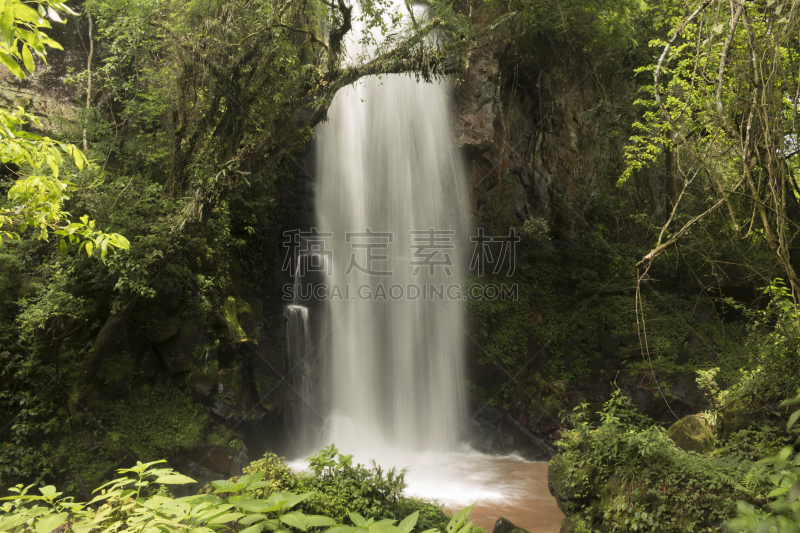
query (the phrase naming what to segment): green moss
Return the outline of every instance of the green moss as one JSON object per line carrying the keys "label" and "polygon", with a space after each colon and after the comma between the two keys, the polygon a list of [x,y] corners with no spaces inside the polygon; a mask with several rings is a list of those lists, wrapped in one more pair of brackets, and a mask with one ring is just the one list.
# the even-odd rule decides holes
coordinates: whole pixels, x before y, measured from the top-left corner
{"label": "green moss", "polygon": [[237,299],[233,297],[228,297],[223,304],[222,308],[225,319],[231,336],[235,341],[239,342],[247,339],[247,335],[241,326],[238,319],[237,312]]}
{"label": "green moss", "polygon": [[[126,456],[131,452],[140,460],[144,462],[172,456],[180,450],[187,449],[202,441],[202,435],[208,423],[208,418],[205,409],[192,402],[190,398],[173,388],[144,386],[134,390],[124,398],[99,404],[92,422],[93,429],[81,434],[82,448],[96,448],[93,452],[95,456],[109,455],[114,456]],[[78,457],[74,460],[68,456],[67,461],[73,469],[79,471],[93,462]],[[69,439],[69,448],[63,451],[69,455],[81,450],[75,444],[75,439]],[[97,477],[94,473],[86,473],[91,480]],[[105,428],[114,428],[110,432]]]}
{"label": "green moss", "polygon": [[678,447],[686,451],[692,451],[700,453],[706,453],[712,451],[714,447],[714,437],[712,429],[707,420],[703,415],[690,415],[684,417],[675,423],[668,429],[667,434]]}
{"label": "green moss", "polygon": [[[281,380],[275,379],[264,373],[256,369],[251,376],[251,378],[255,384],[258,395],[259,395],[260,407],[268,411],[272,411],[277,407],[280,400],[283,384]],[[271,397],[274,401],[269,401]]]}

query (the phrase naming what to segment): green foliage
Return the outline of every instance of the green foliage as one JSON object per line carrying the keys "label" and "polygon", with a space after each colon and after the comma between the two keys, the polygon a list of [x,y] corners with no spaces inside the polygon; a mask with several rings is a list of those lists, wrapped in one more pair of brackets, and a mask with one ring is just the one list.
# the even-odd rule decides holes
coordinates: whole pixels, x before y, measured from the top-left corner
{"label": "green foliage", "polygon": [[596,50],[601,47],[616,46],[627,48],[635,44],[635,22],[645,10],[647,4],[639,0],[589,1],[583,2],[542,0],[538,1],[506,0],[491,0],[486,2],[490,7],[501,6],[506,10],[517,13],[518,22],[511,27],[515,29],[523,29],[529,33],[550,33],[553,39],[564,40],[571,38],[579,40],[586,50]]}
{"label": "green foliage", "polygon": [[744,462],[752,462],[777,453],[788,443],[788,438],[784,430],[773,424],[764,424],[762,425],[754,425],[750,427],[733,433],[723,442],[721,446],[714,450],[711,455],[715,457],[723,457]]}
{"label": "green foliage", "polygon": [[[0,163],[18,165],[21,169],[27,166],[25,177],[15,181],[8,191],[8,203],[0,208],[0,243],[4,237],[20,239],[19,233],[28,228],[34,228],[39,232],[38,239],[47,241],[51,232],[62,237],[60,247],[62,255],[66,255],[68,243],[78,245],[78,252],[84,250],[89,257],[95,248],[101,249],[101,257],[104,262],[109,245],[128,250],[129,244],[126,238],[115,233],[107,234],[95,229],[95,223],[85,215],[80,218],[80,222],[71,222],[66,218],[70,215],[63,210],[63,204],[69,197],[69,191],[76,189],[72,183],[59,179],[60,168],[64,165],[62,152],[72,157],[79,171],[88,161],[85,156],[77,147],[34,134],[20,129],[28,122],[39,124],[39,119],[22,111],[8,111],[0,108],[0,138],[2,145]],[[45,174],[45,170],[49,170],[49,175]],[[24,4],[16,4],[28,8]]]}
{"label": "green foliage", "polygon": [[386,471],[373,462],[371,467],[353,463],[352,456],[340,455],[333,444],[309,458],[310,471],[294,473],[281,459],[273,454],[267,454],[264,459],[254,462],[247,468],[247,472],[263,472],[273,486],[263,490],[263,495],[275,490],[292,490],[311,494],[300,506],[303,511],[309,513],[325,514],[342,523],[352,519],[351,512],[376,522],[395,519],[417,513],[419,528],[444,530],[450,518],[439,503],[402,496],[405,485],[403,471],[398,472],[393,469]]}
{"label": "green foliage", "polygon": [[[70,215],[63,210],[63,204],[69,197],[69,192],[75,188],[73,184],[59,178],[60,167],[65,164],[61,152],[70,156],[80,171],[89,160],[76,146],[56,141],[24,130],[26,123],[40,125],[38,118],[19,110],[0,109],[0,139],[1,143],[0,164],[19,169],[24,176],[16,180],[8,191],[8,203],[0,207],[0,243],[4,238],[20,238],[18,232],[30,227],[39,230],[39,239],[47,241],[50,232],[63,237],[60,243],[61,255],[67,254],[67,244],[78,244],[78,253],[83,249],[89,257],[95,248],[101,249],[101,259],[105,261],[108,245],[128,250],[130,244],[126,238],[115,233],[107,234],[95,229],[95,223],[84,214],[77,223],[65,219]],[[62,10],[75,15],[64,3],[52,0],[35,2],[38,11],[20,0],[5,0],[0,6],[0,60],[17,78],[25,79],[25,74],[16,62],[20,59],[31,74],[35,69],[31,48],[44,61],[46,53],[45,46],[63,49],[59,44],[46,36],[40,29],[51,27],[45,17],[63,23],[55,9]],[[51,175],[43,174],[44,168],[49,169]]]}
{"label": "green foliage", "polygon": [[740,369],[740,377],[725,393],[722,405],[740,409],[758,408],[771,403],[778,403],[790,397],[800,384],[797,353],[800,342],[800,330],[798,330],[798,317],[792,296],[780,277],[762,289],[764,294],[769,298],[765,309],[752,309],[728,298],[727,304],[743,312],[749,319],[747,344],[751,347],[750,356]]}
{"label": "green foliage", "polygon": [[109,445],[125,444],[142,458],[150,459],[158,456],[173,455],[178,449],[187,449],[198,443],[207,423],[208,412],[202,407],[193,402],[191,398],[172,387],[161,386],[151,387],[144,386],[136,389],[126,398],[105,402],[95,410],[95,415],[101,424],[114,428],[109,436],[110,440]]}
{"label": "green foliage", "polygon": [[[52,443],[52,436],[57,433],[63,423],[63,417],[58,408],[50,398],[41,398],[26,391],[13,399],[20,408],[17,416],[9,428],[9,438],[0,444],[0,479],[5,481],[11,479],[32,479],[36,485],[53,473],[56,452]],[[7,406],[10,395],[5,392],[0,397]]]}
{"label": "green foliage", "polygon": [[41,29],[51,27],[49,20],[63,23],[56,10],[63,11],[73,15],[77,14],[67,7],[64,2],[53,0],[45,0],[33,2],[25,2],[18,0],[5,0],[0,6],[0,60],[17,78],[25,79],[25,74],[19,64],[21,61],[26,70],[33,75],[35,68],[32,51],[46,64],[46,47],[63,50],[60,44],[48,37]]}
{"label": "green foliage", "polygon": [[[156,484],[178,485],[196,482],[167,468],[153,469],[153,465],[165,461],[158,461],[145,464],[138,462],[135,468],[117,470],[122,474],[133,474],[134,477],[121,477],[97,489],[102,492],[89,503],[74,503],[71,498],[60,498],[54,487],[48,486],[40,489],[42,496],[27,494],[32,486],[15,488],[17,495],[9,498],[2,508],[3,514],[0,526],[8,531],[23,531],[31,526],[40,532],[50,531],[66,521],[74,532],[87,532],[98,528],[147,532],[210,531],[232,531],[234,523],[245,525],[250,533],[257,533],[266,529],[272,531],[290,528],[306,531],[310,527],[333,526],[335,522],[328,517],[308,515],[291,509],[307,496],[290,493],[274,493],[266,500],[248,499],[248,489],[265,486],[258,475],[246,476],[236,486],[218,488],[217,492],[235,492],[225,499],[214,495],[199,495],[175,499],[161,495],[146,496],[150,488],[156,489]],[[91,504],[101,504],[99,510],[92,509]]]}
{"label": "green foliage", "polygon": [[[100,493],[89,502],[79,503],[48,485],[38,489],[42,496],[29,493],[34,485],[13,487],[14,496],[3,498],[5,502],[0,508],[0,529],[13,533],[34,530],[38,533],[48,533],[62,524],[79,533],[86,533],[98,529],[109,531],[137,531],[143,533],[174,533],[192,531],[203,533],[222,531],[244,531],[248,533],[307,531],[324,531],[328,533],[354,533],[365,531],[372,533],[412,533],[418,525],[419,512],[412,513],[395,526],[396,520],[365,518],[355,512],[348,513],[353,526],[341,524],[329,516],[310,514],[301,510],[301,504],[313,494],[276,491],[261,499],[256,494],[272,485],[262,470],[231,480],[213,481],[213,493],[175,498],[159,487],[196,483],[193,479],[167,468],[152,468],[165,460],[146,463],[139,462],[132,468],[117,470],[125,476],[106,483],[95,491]],[[445,533],[469,533],[473,523],[466,521],[474,505],[457,512],[444,528]],[[423,533],[438,533],[439,529],[428,529]]]}
{"label": "green foliage", "polygon": [[653,531],[664,532],[707,529],[718,530],[735,509],[735,501],[740,498],[754,498],[764,490],[764,477],[752,469],[753,463],[745,460],[724,458],[711,458],[677,448],[666,435],[664,428],[650,424],[637,413],[628,399],[616,392],[601,410],[601,425],[594,427],[580,417],[573,417],[575,429],[565,432],[560,443],[564,451],[553,459],[551,480],[574,516],[598,531]]}
{"label": "green foliage", "polygon": [[[737,516],[726,525],[732,531],[790,533],[800,530],[800,453],[796,452],[794,446],[788,444],[776,454],[765,458],[758,462],[757,466],[763,469],[770,467],[772,471],[769,475],[772,490],[766,495],[769,500],[768,510],[760,509],[745,501],[737,502]],[[794,428],[800,416],[800,410],[796,410],[790,415],[785,428],[795,434],[800,433],[800,428]],[[784,401],[781,406],[790,406],[800,403],[800,389],[798,389],[798,397]]]}
{"label": "green foliage", "polygon": [[404,478],[405,472],[397,472],[393,469],[385,471],[373,462],[372,467],[352,463],[352,456],[340,455],[334,446],[330,445],[308,460],[313,473],[297,475],[297,490],[315,491],[316,497],[308,501],[309,511],[316,508],[319,513],[324,509],[338,521],[344,521],[350,511],[369,518],[378,519],[397,518],[396,509],[401,494],[405,486]]}

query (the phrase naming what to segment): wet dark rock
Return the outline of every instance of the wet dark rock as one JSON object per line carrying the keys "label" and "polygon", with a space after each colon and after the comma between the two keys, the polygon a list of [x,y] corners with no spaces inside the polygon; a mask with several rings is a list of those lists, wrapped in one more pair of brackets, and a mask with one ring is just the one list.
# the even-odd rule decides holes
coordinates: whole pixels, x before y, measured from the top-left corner
{"label": "wet dark rock", "polygon": [[139,370],[140,375],[145,378],[151,379],[155,377],[161,369],[161,365],[157,356],[151,349],[149,349],[141,354],[139,359],[140,363]]}
{"label": "wet dark rock", "polygon": [[241,451],[228,446],[216,445],[196,447],[192,449],[189,454],[189,459],[206,469],[212,472],[218,473],[227,477],[241,474],[242,462],[242,454],[244,454],[243,459],[247,459],[246,449],[243,447]]}
{"label": "wet dark rock", "polygon": [[180,330],[180,319],[177,317],[166,317],[149,328],[147,334],[149,340],[156,344],[164,342],[178,334]]}
{"label": "wet dark rock", "polygon": [[684,364],[695,358],[699,358],[711,363],[716,362],[716,353],[714,349],[713,342],[708,336],[694,329],[690,331],[688,338],[678,356],[678,364]]}
{"label": "wet dark rock", "polygon": [[233,391],[229,391],[222,394],[216,394],[213,401],[209,407],[212,412],[223,419],[231,418],[236,412],[236,399]]}
{"label": "wet dark rock", "polygon": [[[682,417],[704,411],[708,408],[708,401],[705,395],[699,388],[693,375],[686,374],[679,372],[671,372],[655,367],[653,372],[643,371],[634,372],[627,370],[620,372],[616,381],[623,393],[634,401],[638,411],[652,417],[656,422],[671,424]],[[660,386],[655,383],[653,373],[658,381]]]}
{"label": "wet dark rock", "polygon": [[165,341],[156,345],[156,349],[162,360],[166,366],[170,375],[176,374],[180,372],[189,372],[193,367],[194,363],[193,352],[196,347],[202,343],[204,335],[203,331],[197,324],[182,323],[180,329],[179,333]]}
{"label": "wet dark rock", "polygon": [[725,409],[718,418],[719,430],[720,434],[725,438],[727,438],[734,433],[743,429],[746,429],[764,419],[763,413],[754,410],[744,409],[733,409]]}
{"label": "wet dark rock", "polygon": [[553,447],[546,441],[536,435],[522,423],[509,414],[503,414],[491,406],[485,408],[474,417],[470,423],[469,444],[478,451],[490,454],[516,454],[527,460],[538,461],[550,460],[555,454]]}
{"label": "wet dark rock", "polygon": [[212,386],[208,383],[204,382],[200,380],[195,380],[189,384],[194,396],[198,396],[201,398],[208,396],[212,389]]}
{"label": "wet dark rock", "polygon": [[617,334],[612,332],[608,332],[604,337],[603,342],[603,350],[606,355],[610,357],[614,355],[619,350],[621,342],[621,337]]}
{"label": "wet dark rock", "polygon": [[703,324],[711,322],[716,314],[713,308],[703,305],[698,305],[694,312],[694,315],[699,324]]}
{"label": "wet dark rock", "polygon": [[495,523],[493,530],[493,533],[528,533],[528,531],[524,529],[518,527],[508,520],[502,517],[500,517]]}

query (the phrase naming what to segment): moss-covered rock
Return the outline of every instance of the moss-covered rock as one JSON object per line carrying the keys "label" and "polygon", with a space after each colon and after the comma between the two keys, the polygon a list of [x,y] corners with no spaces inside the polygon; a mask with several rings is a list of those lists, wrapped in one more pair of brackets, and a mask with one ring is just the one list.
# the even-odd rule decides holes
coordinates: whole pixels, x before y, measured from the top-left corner
{"label": "moss-covered rock", "polygon": [[714,447],[714,440],[712,428],[704,415],[700,414],[684,416],[669,428],[667,434],[675,443],[678,447],[686,451],[694,451],[700,453],[706,453],[712,451]]}

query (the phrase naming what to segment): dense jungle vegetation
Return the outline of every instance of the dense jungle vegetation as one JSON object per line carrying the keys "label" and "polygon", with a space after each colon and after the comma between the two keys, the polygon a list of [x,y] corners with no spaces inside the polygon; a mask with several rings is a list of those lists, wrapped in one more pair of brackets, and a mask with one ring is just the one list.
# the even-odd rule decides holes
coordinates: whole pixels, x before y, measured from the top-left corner
{"label": "dense jungle vegetation", "polygon": [[[381,0],[291,0],[88,0],[77,2],[0,0],[0,55],[4,90],[31,87],[69,52],[86,53],[62,69],[75,113],[59,120],[4,95],[0,114],[0,490],[13,498],[3,503],[0,530],[49,532],[68,520],[73,530],[184,529],[261,531],[330,528],[334,531],[469,531],[464,512],[451,517],[435,503],[405,498],[402,474],[357,466],[331,448],[321,451],[312,474],[293,474],[274,453],[250,464],[250,459],[282,446],[285,372],[280,296],[283,232],[306,223],[302,194],[303,157],[336,92],[369,75],[406,73],[424,82],[443,77],[453,79],[455,123],[473,124],[459,138],[475,137],[479,120],[491,130],[482,143],[461,142],[473,170],[486,161],[485,177],[470,182],[476,225],[502,236],[515,226],[521,236],[515,269],[470,280],[518,283],[518,300],[471,302],[470,394],[477,414],[490,408],[559,452],[550,464],[550,488],[567,516],[562,531],[799,531],[800,525],[800,455],[794,450],[798,413],[791,409],[800,390],[800,188],[798,184],[797,104],[800,97],[800,0],[432,0],[421,18]],[[371,56],[346,57],[345,37],[376,46]]]}

